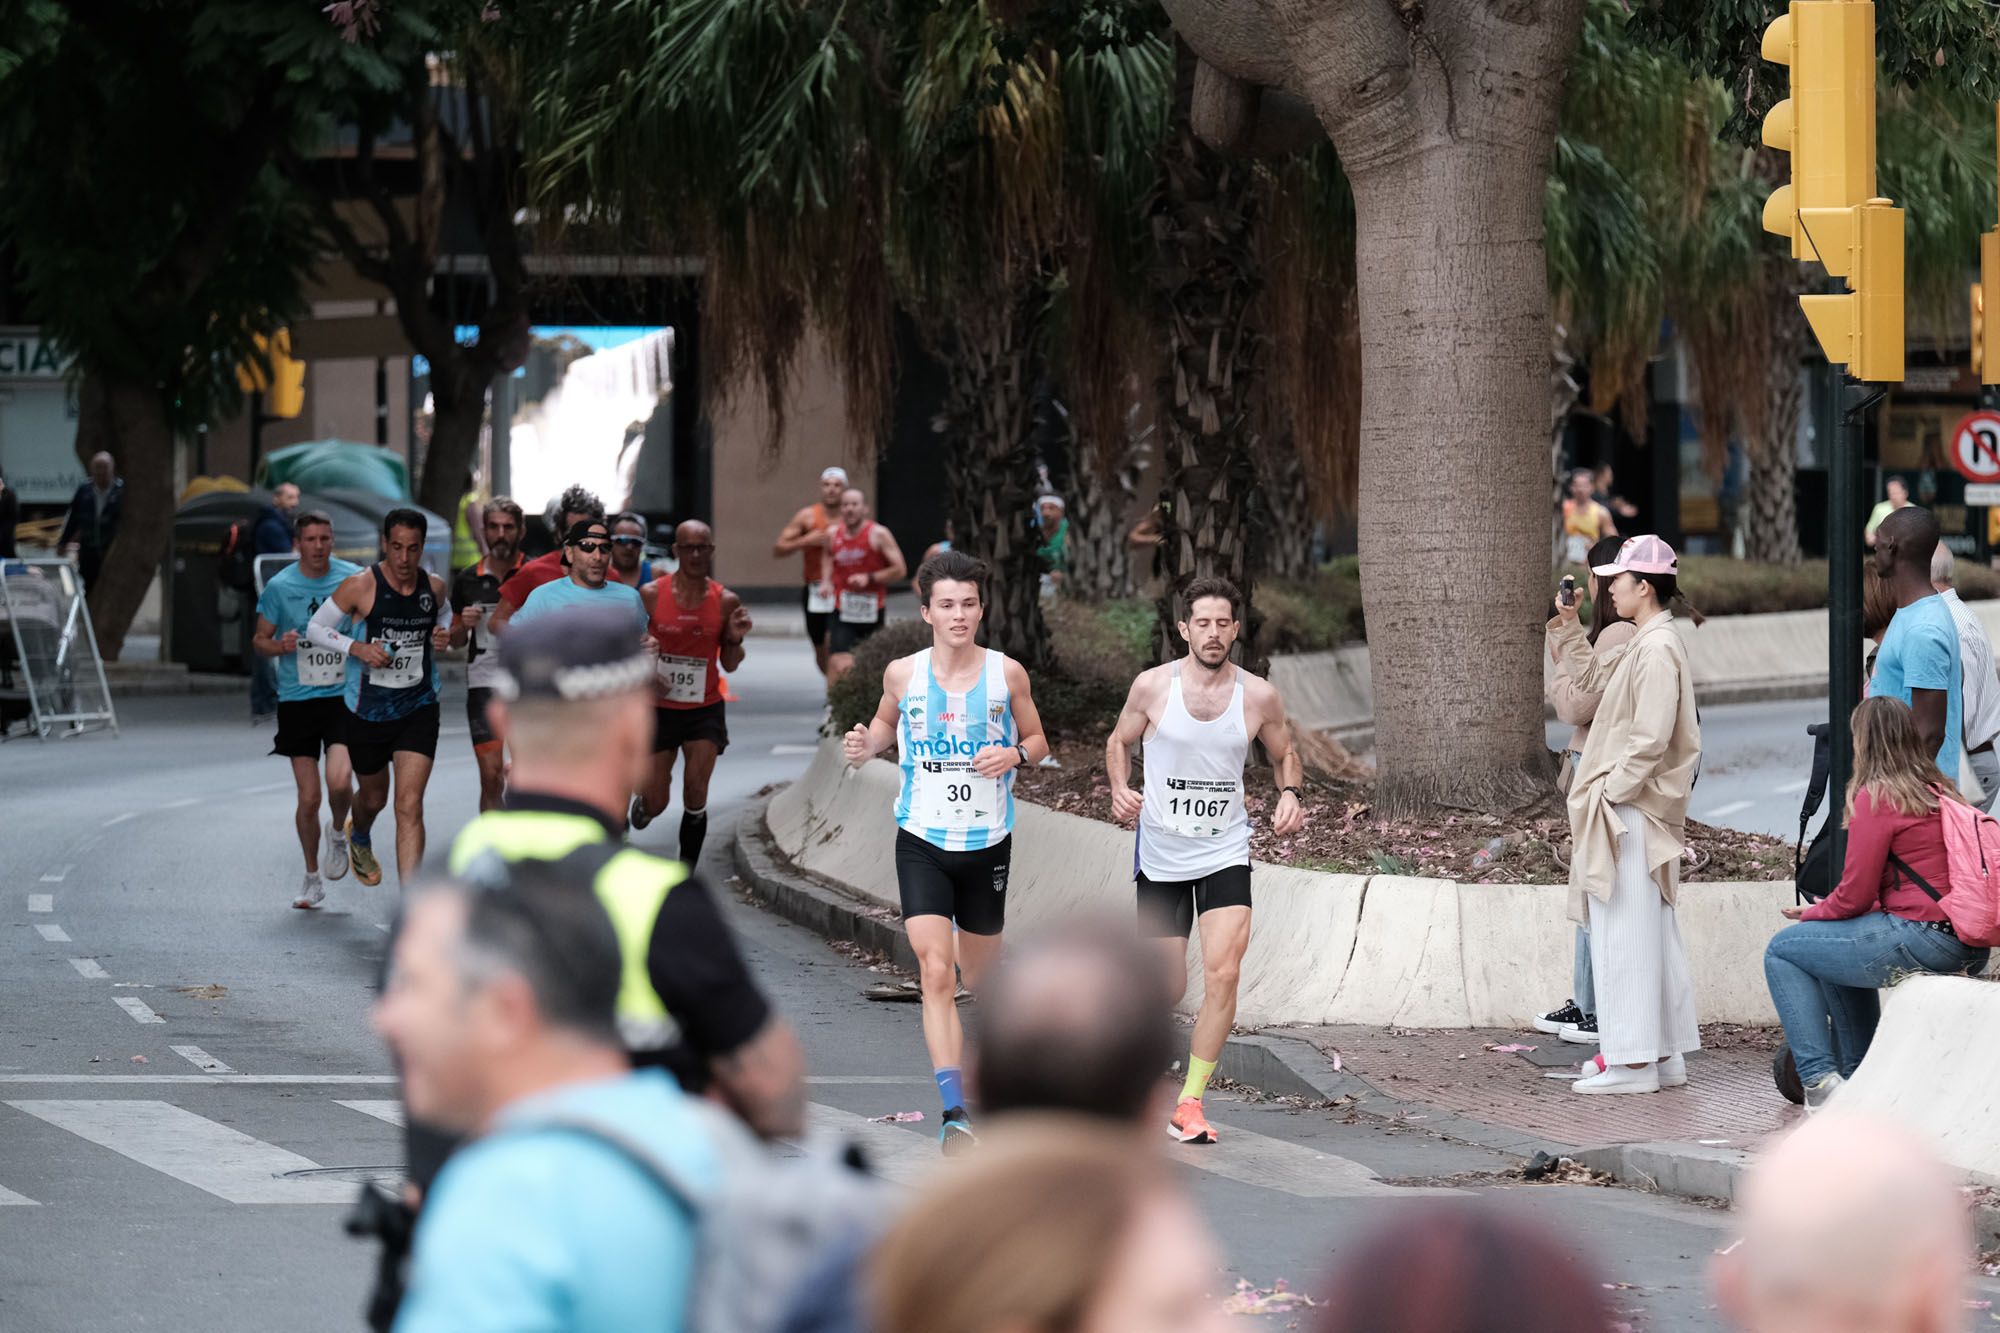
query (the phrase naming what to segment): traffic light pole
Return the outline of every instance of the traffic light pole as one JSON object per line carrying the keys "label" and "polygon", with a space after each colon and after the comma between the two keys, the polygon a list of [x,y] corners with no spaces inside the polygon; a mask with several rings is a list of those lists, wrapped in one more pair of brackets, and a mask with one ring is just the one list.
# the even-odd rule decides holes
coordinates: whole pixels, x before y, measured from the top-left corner
{"label": "traffic light pole", "polygon": [[1845,847],[1844,812],[1846,786],[1852,771],[1851,716],[1862,695],[1863,643],[1862,582],[1865,555],[1864,534],[1865,415],[1883,396],[1883,389],[1836,376],[1832,381],[1837,420],[1828,472],[1829,637],[1829,731],[1830,749],[1828,829],[1832,830],[1831,865],[1844,865]]}

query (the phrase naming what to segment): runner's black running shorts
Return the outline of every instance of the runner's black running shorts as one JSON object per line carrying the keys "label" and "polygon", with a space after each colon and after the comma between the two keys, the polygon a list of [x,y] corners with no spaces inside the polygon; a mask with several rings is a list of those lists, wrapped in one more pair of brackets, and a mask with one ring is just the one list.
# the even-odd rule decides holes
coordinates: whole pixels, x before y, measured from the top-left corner
{"label": "runner's black running shorts", "polygon": [[351,716],[348,725],[348,746],[354,772],[360,776],[371,776],[388,766],[394,753],[409,752],[435,759],[440,723],[440,705],[435,700],[400,718],[372,720]]}
{"label": "runner's black running shorts", "polygon": [[1136,891],[1142,932],[1159,937],[1187,937],[1197,915],[1222,907],[1251,907],[1251,867],[1245,864],[1227,867],[1196,879],[1181,881],[1153,881],[1140,872],[1136,878]]}
{"label": "runner's black running shorts", "polygon": [[277,710],[277,730],[271,753],[291,758],[319,759],[324,749],[347,744],[348,729],[351,723],[343,698],[334,696],[292,701],[280,701]]}
{"label": "runner's black running shorts", "polygon": [[1011,836],[978,851],[946,851],[899,827],[894,855],[904,920],[923,915],[945,916],[967,934],[987,936],[999,935],[1004,927],[1006,896],[1011,859]]}
{"label": "runner's black running shorts", "polygon": [[726,722],[726,701],[720,700],[714,703],[693,708],[673,708],[657,707],[653,750],[656,754],[669,749],[678,750],[690,742],[706,741],[714,744],[718,754],[726,751],[729,739]]}

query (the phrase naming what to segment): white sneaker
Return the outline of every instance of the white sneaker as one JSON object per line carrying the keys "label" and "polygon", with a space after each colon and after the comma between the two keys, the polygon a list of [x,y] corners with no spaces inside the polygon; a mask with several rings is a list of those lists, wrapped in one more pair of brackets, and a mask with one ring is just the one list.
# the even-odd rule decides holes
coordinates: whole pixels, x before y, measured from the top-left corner
{"label": "white sneaker", "polygon": [[325,894],[320,875],[313,872],[306,872],[300,892],[293,902],[293,908],[308,910],[316,909],[324,902]]}
{"label": "white sneaker", "polygon": [[1610,1065],[1600,1072],[1581,1079],[1571,1085],[1573,1092],[1588,1095],[1613,1095],[1651,1093],[1659,1091],[1661,1086],[1659,1066],[1648,1065],[1638,1069],[1629,1069],[1622,1065]]}
{"label": "white sneaker", "polygon": [[1688,1082],[1686,1063],[1683,1055],[1678,1053],[1657,1063],[1660,1087],[1665,1088],[1683,1086]]}
{"label": "white sneaker", "polygon": [[347,876],[350,866],[348,845],[343,828],[330,820],[327,826],[326,853],[322,859],[325,878],[332,880],[338,880]]}
{"label": "white sneaker", "polygon": [[1804,1087],[1804,1106],[1806,1113],[1810,1115],[1824,1108],[1830,1099],[1844,1084],[1845,1080],[1837,1071],[1824,1076],[1819,1080]]}

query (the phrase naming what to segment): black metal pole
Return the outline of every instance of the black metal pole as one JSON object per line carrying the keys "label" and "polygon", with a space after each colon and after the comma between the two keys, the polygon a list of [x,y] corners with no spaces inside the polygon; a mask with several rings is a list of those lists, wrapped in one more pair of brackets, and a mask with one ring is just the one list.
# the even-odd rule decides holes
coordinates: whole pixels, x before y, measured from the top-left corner
{"label": "black metal pole", "polygon": [[260,391],[253,391],[250,400],[250,424],[248,472],[250,479],[254,482],[257,466],[262,454],[262,437],[264,425],[267,419],[264,410],[265,395]]}
{"label": "black metal pole", "polygon": [[1829,695],[1830,751],[1829,788],[1832,865],[1844,864],[1845,840],[1843,823],[1845,792],[1852,770],[1851,714],[1862,696],[1863,648],[1862,579],[1865,554],[1864,540],[1865,421],[1868,410],[1882,397],[1882,390],[1863,384],[1850,384],[1838,373],[1830,375],[1834,428],[1828,474],[1829,637]]}

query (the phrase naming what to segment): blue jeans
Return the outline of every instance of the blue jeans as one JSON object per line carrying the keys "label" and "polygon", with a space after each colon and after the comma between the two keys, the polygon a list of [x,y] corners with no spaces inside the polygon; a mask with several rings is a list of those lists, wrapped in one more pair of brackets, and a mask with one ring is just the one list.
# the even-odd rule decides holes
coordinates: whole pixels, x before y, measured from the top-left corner
{"label": "blue jeans", "polygon": [[1597,1013],[1589,934],[1581,925],[1575,929],[1575,944],[1573,964],[1573,1001],[1584,1014],[1593,1016]]}
{"label": "blue jeans", "polygon": [[1989,951],[1969,948],[1954,937],[1905,918],[1877,912],[1846,920],[1798,922],[1778,932],[1767,945],[1764,962],[1768,986],[1803,1083],[1811,1085],[1832,1072],[1851,1077],[1866,1053],[1879,1020],[1878,989],[1912,973],[1973,974],[1985,966]]}

